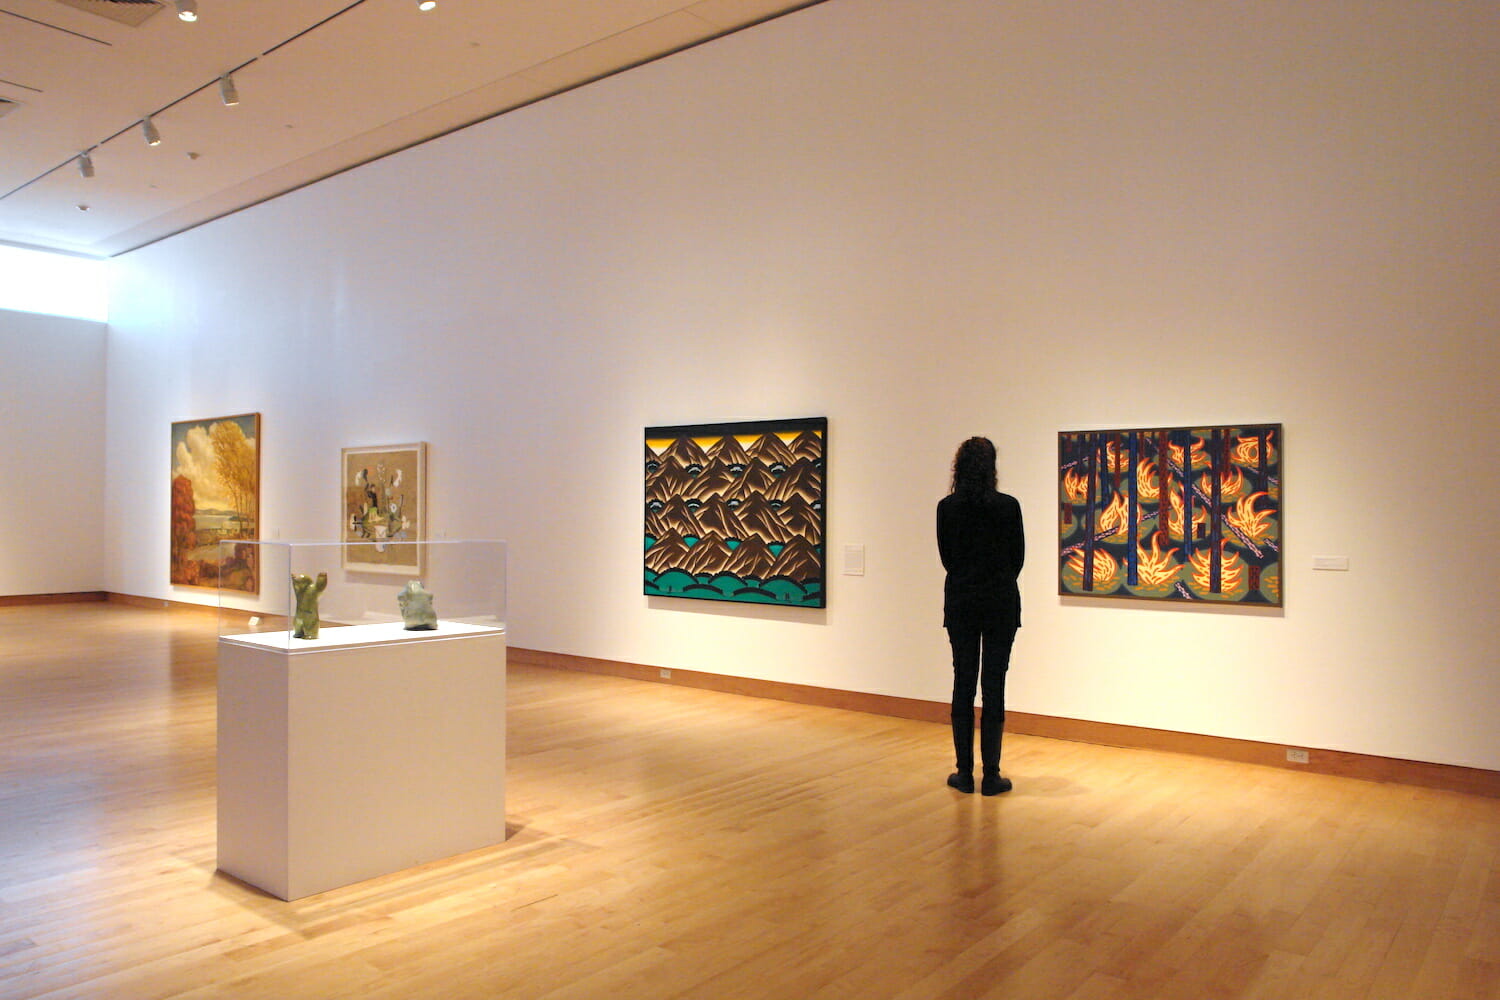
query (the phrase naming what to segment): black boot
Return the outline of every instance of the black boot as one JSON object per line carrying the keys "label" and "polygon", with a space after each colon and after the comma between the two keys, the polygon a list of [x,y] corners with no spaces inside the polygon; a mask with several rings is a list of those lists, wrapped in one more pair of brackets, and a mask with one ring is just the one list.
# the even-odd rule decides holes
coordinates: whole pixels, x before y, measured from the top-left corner
{"label": "black boot", "polygon": [[992,773],[986,772],[983,776],[981,786],[981,793],[986,796],[994,796],[1010,791],[1013,785],[1009,778],[1002,777],[997,771]]}
{"label": "black boot", "polygon": [[974,722],[972,710],[953,712],[951,718],[956,764],[956,770],[947,780],[947,785],[965,793],[972,793],[975,788],[973,776],[973,738]]}
{"label": "black boot", "polygon": [[981,716],[980,735],[981,756],[983,771],[981,793],[987,796],[1001,794],[1011,790],[1012,784],[1009,779],[1001,777],[999,766],[1004,720],[1003,709],[993,712],[987,705]]}

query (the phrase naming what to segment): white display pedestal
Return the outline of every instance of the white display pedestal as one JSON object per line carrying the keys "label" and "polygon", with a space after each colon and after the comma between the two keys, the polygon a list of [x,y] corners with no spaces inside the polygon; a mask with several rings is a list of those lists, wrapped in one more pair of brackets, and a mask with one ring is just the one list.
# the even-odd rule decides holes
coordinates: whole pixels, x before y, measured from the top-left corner
{"label": "white display pedestal", "polygon": [[218,868],[287,901],[505,840],[505,633],[502,628],[442,622],[438,631],[408,632],[398,623],[324,628],[318,640],[287,640],[286,632],[221,636],[218,651]]}

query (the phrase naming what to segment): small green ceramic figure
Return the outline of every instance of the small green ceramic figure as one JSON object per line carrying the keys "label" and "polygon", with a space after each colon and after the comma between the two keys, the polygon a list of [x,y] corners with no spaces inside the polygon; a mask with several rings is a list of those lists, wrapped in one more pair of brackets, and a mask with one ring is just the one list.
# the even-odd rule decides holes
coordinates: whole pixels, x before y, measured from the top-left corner
{"label": "small green ceramic figure", "polygon": [[318,598],[327,586],[327,572],[319,572],[316,581],[306,574],[292,574],[292,584],[296,599],[296,607],[293,623],[293,638],[316,639],[319,634],[319,621]]}
{"label": "small green ceramic figure", "polygon": [[405,624],[405,630],[433,630],[437,628],[437,619],[433,606],[433,595],[425,590],[420,581],[411,580],[398,595],[398,601]]}

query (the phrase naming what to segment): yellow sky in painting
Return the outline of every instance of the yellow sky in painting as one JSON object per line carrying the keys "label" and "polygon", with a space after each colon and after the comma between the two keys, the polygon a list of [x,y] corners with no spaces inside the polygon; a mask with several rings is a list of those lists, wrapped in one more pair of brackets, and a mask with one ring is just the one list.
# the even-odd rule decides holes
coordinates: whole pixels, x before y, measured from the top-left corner
{"label": "yellow sky in painting", "polygon": [[[646,444],[652,451],[659,454],[662,450],[671,445],[675,438],[665,438],[651,439],[647,438]],[[694,437],[694,441],[705,450],[722,439],[722,435]],[[785,443],[789,445],[804,431],[801,430],[772,432]],[[742,446],[747,446],[760,438],[761,434],[733,435]]]}

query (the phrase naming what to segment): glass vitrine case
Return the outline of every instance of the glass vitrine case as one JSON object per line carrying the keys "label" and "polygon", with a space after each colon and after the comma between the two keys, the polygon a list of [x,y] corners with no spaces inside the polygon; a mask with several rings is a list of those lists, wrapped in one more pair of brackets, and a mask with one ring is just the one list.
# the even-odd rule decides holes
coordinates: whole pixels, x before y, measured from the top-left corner
{"label": "glass vitrine case", "polygon": [[219,638],[256,646],[291,650],[353,646],[505,630],[506,609],[506,542],[465,539],[417,542],[361,543],[281,541],[225,541],[220,543]]}

